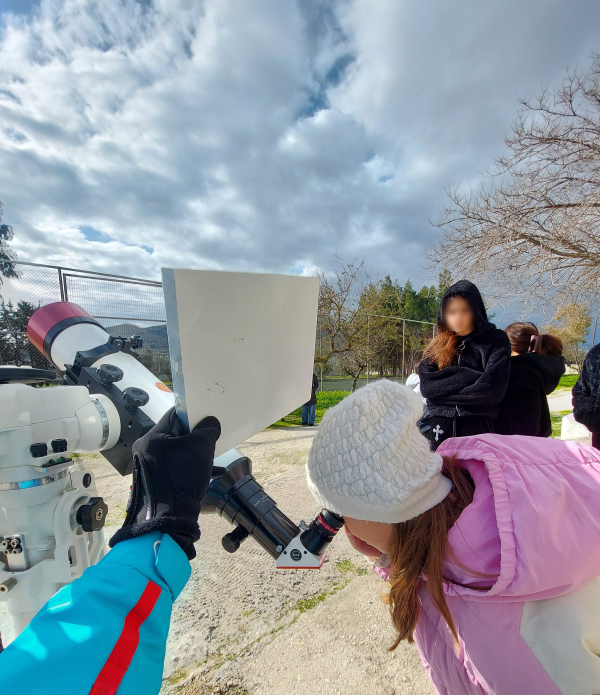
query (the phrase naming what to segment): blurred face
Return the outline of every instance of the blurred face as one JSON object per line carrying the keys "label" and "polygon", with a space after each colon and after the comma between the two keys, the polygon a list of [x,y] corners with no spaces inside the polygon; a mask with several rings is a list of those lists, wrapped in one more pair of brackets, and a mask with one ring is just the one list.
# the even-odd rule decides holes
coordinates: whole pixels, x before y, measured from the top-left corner
{"label": "blurred face", "polygon": [[449,330],[453,331],[459,335],[467,335],[473,331],[475,327],[474,322],[474,315],[471,306],[467,300],[463,298],[452,298],[446,301],[444,309],[444,323]]}
{"label": "blurred face", "polygon": [[381,553],[387,553],[390,545],[394,525],[385,523],[371,522],[344,517],[346,534],[353,548],[365,555],[371,559],[377,559]]}

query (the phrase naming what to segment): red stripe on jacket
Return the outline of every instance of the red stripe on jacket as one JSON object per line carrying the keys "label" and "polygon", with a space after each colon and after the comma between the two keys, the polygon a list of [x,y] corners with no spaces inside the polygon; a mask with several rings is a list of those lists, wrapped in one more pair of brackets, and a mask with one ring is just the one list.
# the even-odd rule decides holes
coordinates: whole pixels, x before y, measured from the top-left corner
{"label": "red stripe on jacket", "polygon": [[109,656],[101,670],[91,690],[89,695],[114,695],[119,687],[124,676],[132,661],[139,642],[139,631],[140,627],[152,611],[161,593],[161,587],[149,580],[139,600],[126,616],[122,631]]}

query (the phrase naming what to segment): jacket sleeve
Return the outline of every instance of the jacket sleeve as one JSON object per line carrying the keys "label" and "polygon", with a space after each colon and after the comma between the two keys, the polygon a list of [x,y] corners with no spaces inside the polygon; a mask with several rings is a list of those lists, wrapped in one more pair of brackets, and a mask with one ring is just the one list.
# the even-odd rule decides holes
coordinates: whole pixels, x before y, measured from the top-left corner
{"label": "jacket sleeve", "polygon": [[[449,367],[437,373],[441,375],[447,375],[449,388],[452,381],[453,370],[464,370],[456,375],[462,387],[457,390],[451,391],[447,388],[442,388],[440,383],[432,390],[433,394],[431,400],[440,405],[459,405],[463,404],[478,405],[496,404],[502,400],[506,392],[510,371],[510,352],[503,346],[497,346],[492,350],[484,371],[480,372],[459,366]],[[420,391],[427,397],[423,390],[423,381]]]}
{"label": "jacket sleeve", "polygon": [[427,360],[423,360],[419,365],[420,391],[422,396],[431,400],[437,402],[441,399],[453,396],[466,384],[474,384],[481,376],[481,372],[464,367],[458,366],[450,366],[440,370],[437,365]]}
{"label": "jacket sleeve", "polygon": [[3,688],[13,695],[28,695],[39,692],[45,695],[110,695],[157,694],[161,687],[165,648],[169,627],[172,605],[190,577],[190,567],[186,555],[169,536],[155,532],[117,544],[98,564],[87,569],[80,578],[62,588],[39,612],[27,627],[0,655],[0,664],[4,665]]}
{"label": "jacket sleeve", "polygon": [[575,385],[572,390],[572,395],[573,413],[575,420],[586,426],[591,431],[596,431],[597,423],[593,422],[595,420],[590,378],[590,360],[586,356],[581,373]]}

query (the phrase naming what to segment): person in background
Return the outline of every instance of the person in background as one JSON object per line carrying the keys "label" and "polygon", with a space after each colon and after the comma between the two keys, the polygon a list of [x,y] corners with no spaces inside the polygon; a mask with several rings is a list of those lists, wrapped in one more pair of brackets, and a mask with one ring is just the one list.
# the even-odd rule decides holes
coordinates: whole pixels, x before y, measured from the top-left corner
{"label": "person in background", "polygon": [[426,403],[426,399],[422,397],[420,389],[420,379],[418,374],[413,372],[408,376],[406,380],[405,385],[410,388],[421,397],[424,404]]}
{"label": "person in background", "polygon": [[600,450],[600,343],[590,349],[585,358],[581,373],[572,391],[572,399],[574,419],[587,427],[592,434],[592,446]]}
{"label": "person in background", "polygon": [[448,288],[442,299],[437,317],[437,333],[426,349],[419,367],[420,391],[426,399],[431,418],[431,427],[427,433],[433,451],[447,438],[492,432],[499,412],[499,404],[506,392],[510,370],[510,342],[505,332],[498,329],[489,321],[479,289],[472,283],[463,279]]}
{"label": "person in background", "polygon": [[196,556],[194,542],[201,538],[198,524],[201,502],[209,487],[216,443],[221,431],[218,419],[208,416],[188,434],[184,434],[173,408],[133,446],[134,471],[125,523],[110,541],[111,549],[99,563],[86,569],[82,576],[59,590],[36,615],[25,629],[0,655],[3,691],[12,695],[157,695],[161,687],[166,643],[173,604],[191,575],[190,560]]}
{"label": "person in background", "polygon": [[319,385],[318,377],[313,373],[312,380],[312,386],[311,397],[308,402],[301,406],[302,426],[313,426],[315,423],[317,398],[316,395]]}
{"label": "person in background", "polygon": [[562,342],[558,337],[547,334],[540,334],[535,324],[528,322],[514,322],[505,329],[511,344],[511,368],[507,391],[500,405],[500,412],[493,431],[499,434],[550,437],[552,430],[547,395],[554,391],[565,371],[565,361],[562,355]]}
{"label": "person in background", "polygon": [[[377,573],[390,583],[386,600],[397,635],[392,650],[403,641],[415,642],[425,668],[439,695],[598,695],[600,689],[600,453],[589,446],[552,439],[485,434],[447,440],[433,453],[415,425],[423,407],[417,395],[402,385],[384,380],[365,386],[325,413],[307,459],[307,483],[318,504],[342,516],[351,546],[376,562]],[[367,611],[366,624],[374,618]]]}

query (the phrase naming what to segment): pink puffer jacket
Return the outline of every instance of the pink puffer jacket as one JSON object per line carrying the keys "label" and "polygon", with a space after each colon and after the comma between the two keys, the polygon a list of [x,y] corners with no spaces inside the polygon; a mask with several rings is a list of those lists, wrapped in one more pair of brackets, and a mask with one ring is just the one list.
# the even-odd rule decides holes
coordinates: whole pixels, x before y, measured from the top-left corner
{"label": "pink puffer jacket", "polygon": [[439,694],[445,695],[600,695],[600,452],[585,445],[542,438],[487,434],[446,440],[437,451],[443,455],[458,454],[459,465],[469,471],[476,485],[473,503],[466,508],[449,534],[449,540],[459,560],[470,569],[499,576],[495,580],[476,578],[448,562],[446,575],[464,585],[493,587],[483,592],[451,583],[447,589],[447,602],[460,638],[458,651],[443,619],[428,599],[426,591],[421,591],[422,610],[414,636],[423,662]]}

